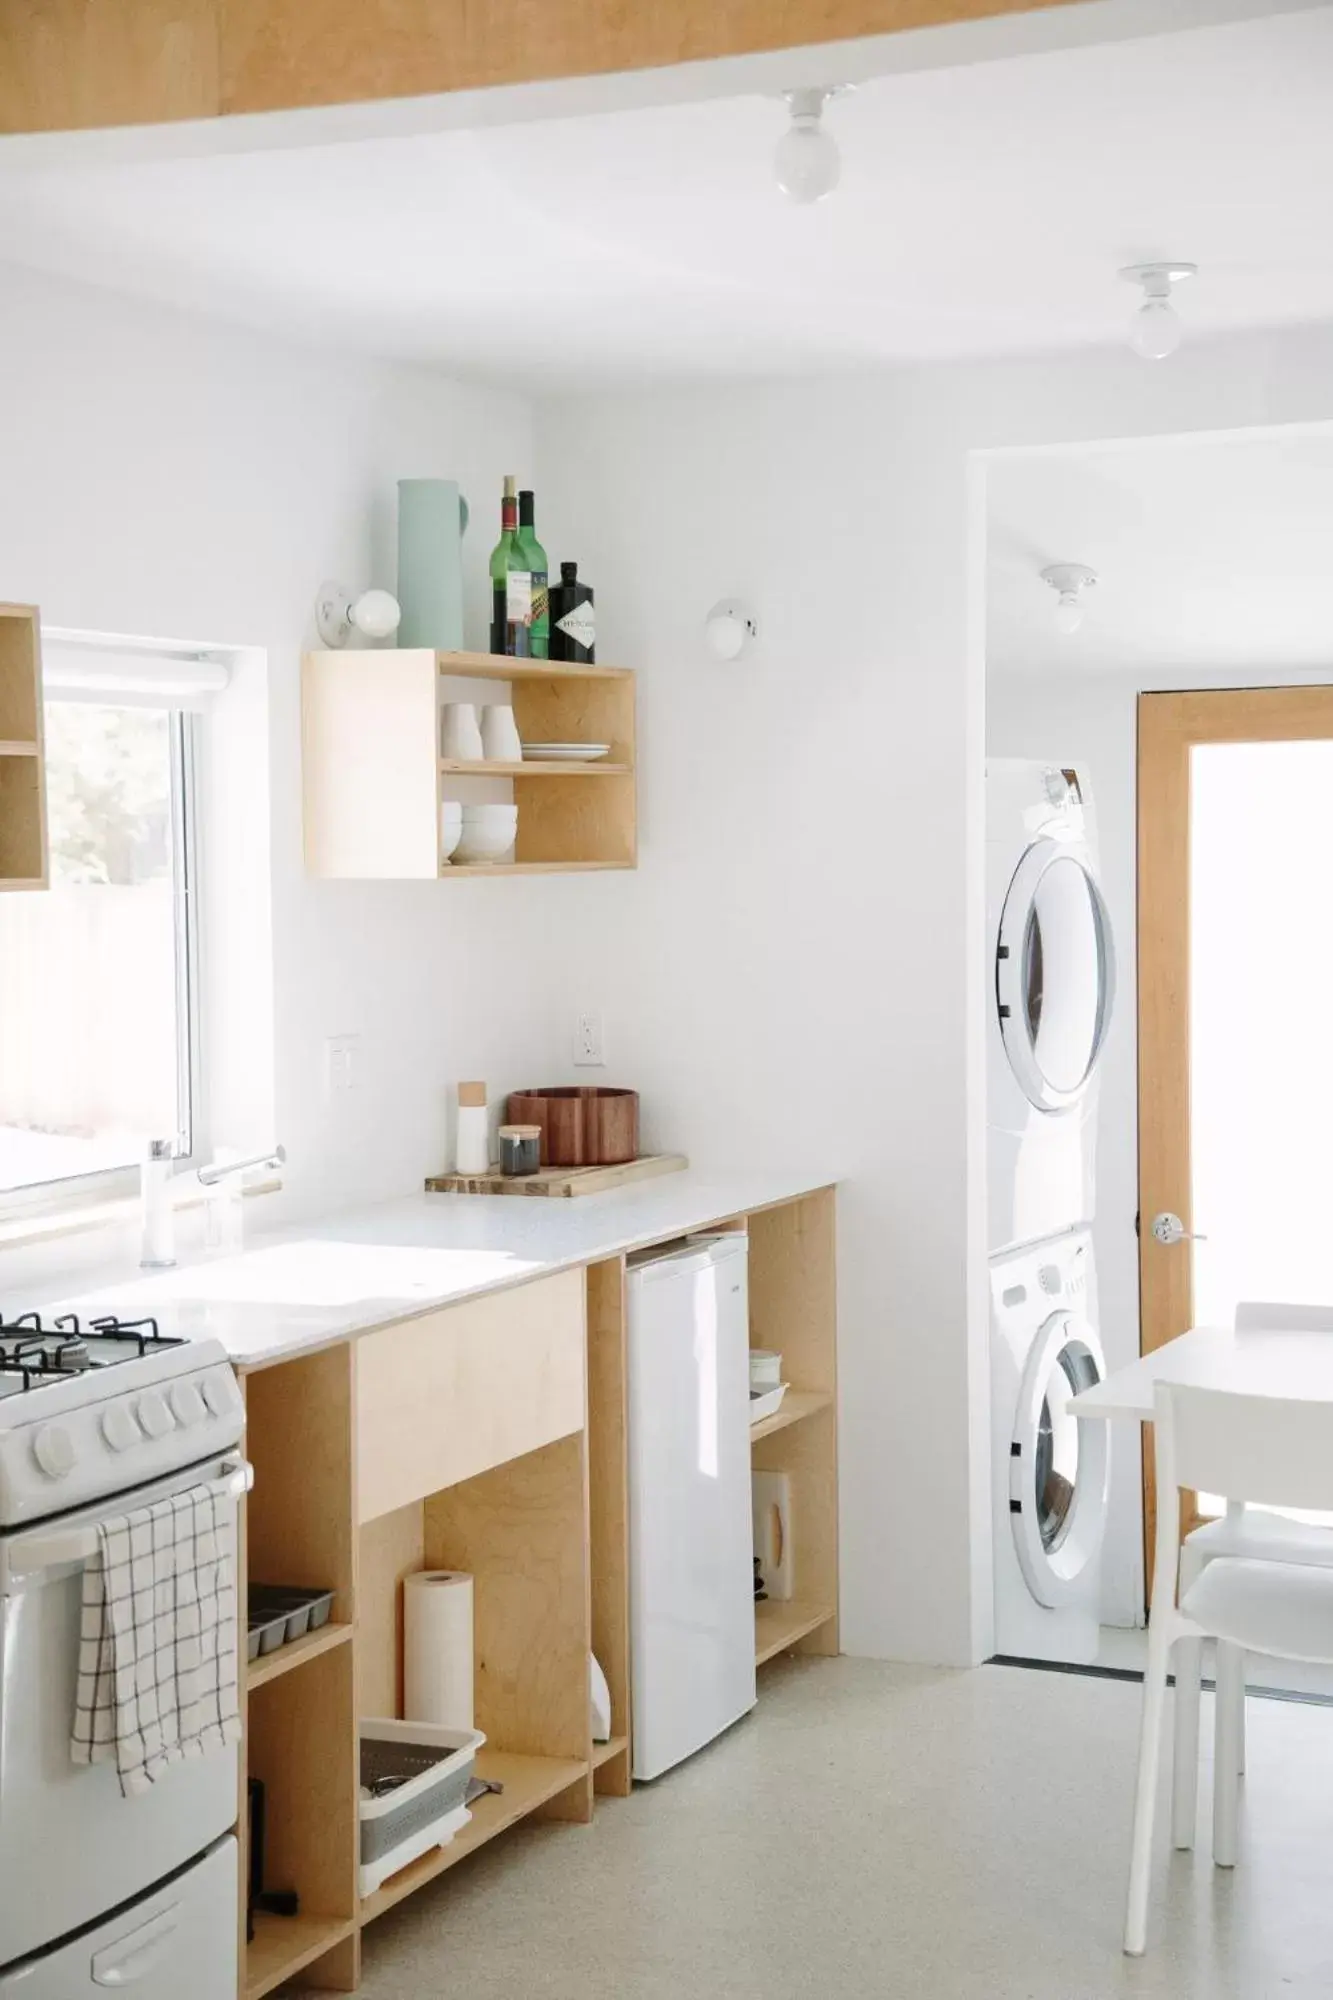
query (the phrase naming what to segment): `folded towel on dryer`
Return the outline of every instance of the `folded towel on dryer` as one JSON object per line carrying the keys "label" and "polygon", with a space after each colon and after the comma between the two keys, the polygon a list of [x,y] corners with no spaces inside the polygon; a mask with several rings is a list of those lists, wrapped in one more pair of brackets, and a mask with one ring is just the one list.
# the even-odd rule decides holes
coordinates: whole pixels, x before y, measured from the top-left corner
{"label": "folded towel on dryer", "polygon": [[199,1485],[98,1524],[98,1551],[84,1566],[80,1651],[71,1750],[75,1763],[115,1762],[123,1795],[145,1792],[172,1763],[221,1750],[239,1741],[238,1630],[234,1556],[236,1501],[227,1481]]}

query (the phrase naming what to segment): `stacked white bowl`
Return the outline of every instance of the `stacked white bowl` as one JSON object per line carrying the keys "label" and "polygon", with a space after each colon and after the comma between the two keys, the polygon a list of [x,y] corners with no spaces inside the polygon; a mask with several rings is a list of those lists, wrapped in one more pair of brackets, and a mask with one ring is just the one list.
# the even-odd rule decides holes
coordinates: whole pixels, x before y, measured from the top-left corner
{"label": "stacked white bowl", "polygon": [[516,839],[518,806],[510,803],[464,803],[462,807],[460,836],[452,857],[456,863],[466,865],[494,863],[514,847]]}

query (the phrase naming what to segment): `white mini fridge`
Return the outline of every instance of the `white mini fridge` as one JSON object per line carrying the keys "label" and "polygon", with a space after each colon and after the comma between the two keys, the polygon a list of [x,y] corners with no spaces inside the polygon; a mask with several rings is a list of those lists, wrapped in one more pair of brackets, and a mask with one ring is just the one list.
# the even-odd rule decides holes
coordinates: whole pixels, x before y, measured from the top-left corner
{"label": "white mini fridge", "polygon": [[653,1779],[710,1741],[754,1706],[756,1699],[749,1412],[747,1238],[738,1233],[698,1241],[630,1263],[628,1297],[629,1513],[633,1777]]}

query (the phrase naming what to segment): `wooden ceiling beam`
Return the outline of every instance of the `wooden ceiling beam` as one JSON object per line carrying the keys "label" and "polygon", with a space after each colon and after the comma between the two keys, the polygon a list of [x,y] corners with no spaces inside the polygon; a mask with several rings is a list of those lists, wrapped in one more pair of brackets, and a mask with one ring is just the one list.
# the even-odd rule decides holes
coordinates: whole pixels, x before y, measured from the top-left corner
{"label": "wooden ceiling beam", "polygon": [[0,133],[87,129],[356,103],[641,69],[884,34],[1069,4],[1069,0],[0,0]]}

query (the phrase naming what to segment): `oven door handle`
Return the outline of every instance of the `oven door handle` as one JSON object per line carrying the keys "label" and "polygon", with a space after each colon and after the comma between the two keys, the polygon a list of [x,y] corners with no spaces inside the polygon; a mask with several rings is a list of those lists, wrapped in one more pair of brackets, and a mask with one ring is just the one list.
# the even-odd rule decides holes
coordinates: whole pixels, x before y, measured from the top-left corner
{"label": "oven door handle", "polygon": [[[16,1573],[31,1574],[61,1565],[85,1563],[97,1555],[99,1547],[98,1528],[92,1524],[75,1528],[53,1529],[49,1534],[35,1537],[24,1536],[11,1559]],[[238,1499],[251,1490],[254,1480],[253,1466],[243,1461],[230,1463],[222,1468],[221,1497]]]}

